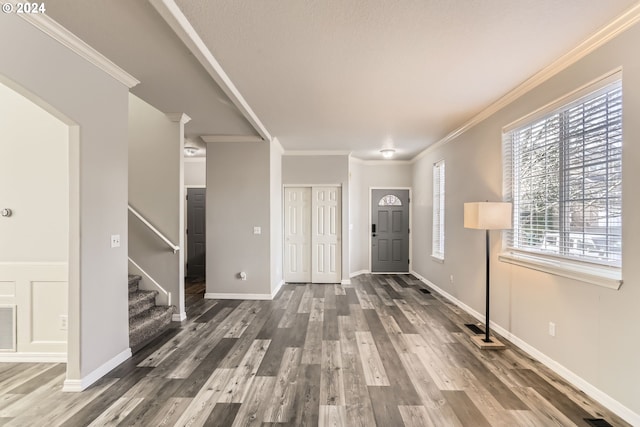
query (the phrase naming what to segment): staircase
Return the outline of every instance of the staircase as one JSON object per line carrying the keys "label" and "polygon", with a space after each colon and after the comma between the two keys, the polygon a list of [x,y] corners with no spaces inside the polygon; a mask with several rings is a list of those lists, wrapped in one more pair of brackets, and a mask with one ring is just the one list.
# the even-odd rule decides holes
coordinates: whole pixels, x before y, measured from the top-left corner
{"label": "staircase", "polygon": [[171,322],[174,311],[174,306],[156,306],[155,299],[159,292],[155,291],[140,290],[138,286],[142,277],[135,275],[129,275],[128,284],[129,294],[129,333],[130,347],[134,353],[150,341],[168,329]]}

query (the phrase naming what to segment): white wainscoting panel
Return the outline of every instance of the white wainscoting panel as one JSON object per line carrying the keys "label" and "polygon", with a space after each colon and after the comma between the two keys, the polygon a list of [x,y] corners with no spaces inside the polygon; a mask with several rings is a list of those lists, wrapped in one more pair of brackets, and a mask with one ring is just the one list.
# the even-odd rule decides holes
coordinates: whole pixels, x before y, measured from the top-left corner
{"label": "white wainscoting panel", "polygon": [[0,359],[3,355],[9,357],[13,361],[20,361],[21,354],[25,354],[25,361],[33,359],[34,355],[40,354],[47,355],[56,354],[58,358],[64,358],[67,351],[67,332],[64,323],[68,323],[68,267],[67,263],[0,263],[0,305],[16,305],[17,339],[16,352],[0,352]]}

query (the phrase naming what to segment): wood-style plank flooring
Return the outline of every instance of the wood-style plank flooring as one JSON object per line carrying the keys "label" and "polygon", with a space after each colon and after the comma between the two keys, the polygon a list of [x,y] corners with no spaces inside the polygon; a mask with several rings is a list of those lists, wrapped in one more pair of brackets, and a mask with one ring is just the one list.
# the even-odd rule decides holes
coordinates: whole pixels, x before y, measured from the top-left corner
{"label": "wood-style plank flooring", "polygon": [[584,418],[603,418],[616,427],[629,425],[508,343],[505,351],[480,351],[470,341],[471,332],[463,324],[473,322],[464,312],[436,295],[419,292],[425,286],[410,275],[365,275],[352,279],[353,285],[286,284],[273,301],[204,300],[202,283],[187,287],[187,321],[158,339],[82,393],[61,393],[65,372],[65,364],[0,364],[0,426],[315,426],[571,426],[589,426]]}

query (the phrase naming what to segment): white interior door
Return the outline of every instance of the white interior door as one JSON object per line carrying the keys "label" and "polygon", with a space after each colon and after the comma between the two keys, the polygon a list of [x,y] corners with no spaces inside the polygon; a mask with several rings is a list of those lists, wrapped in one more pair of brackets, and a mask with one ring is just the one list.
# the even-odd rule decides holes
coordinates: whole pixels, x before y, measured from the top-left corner
{"label": "white interior door", "polygon": [[340,283],[341,279],[341,196],[339,187],[312,187],[311,192],[312,200],[311,233],[312,247],[311,262],[312,275],[311,279],[313,283]]}
{"label": "white interior door", "polygon": [[311,188],[286,187],[284,196],[285,204],[284,208],[285,214],[285,237],[284,278],[286,282],[310,283],[311,279]]}

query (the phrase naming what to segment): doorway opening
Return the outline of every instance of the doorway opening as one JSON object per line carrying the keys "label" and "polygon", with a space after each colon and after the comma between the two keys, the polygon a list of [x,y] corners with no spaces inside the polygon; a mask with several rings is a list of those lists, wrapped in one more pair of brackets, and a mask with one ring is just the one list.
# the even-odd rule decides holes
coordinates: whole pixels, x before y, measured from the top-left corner
{"label": "doorway opening", "polygon": [[12,324],[2,325],[11,346],[0,354],[1,361],[12,362],[30,361],[47,362],[67,362],[67,373],[79,373],[80,290],[79,265],[80,256],[79,247],[80,226],[79,217],[79,126],[41,99],[13,81],[0,76],[0,132],[5,142],[0,143],[0,180],[9,184],[3,194],[4,212],[0,220],[0,233],[3,237],[5,250],[0,252],[0,304],[12,312],[8,317]]}

